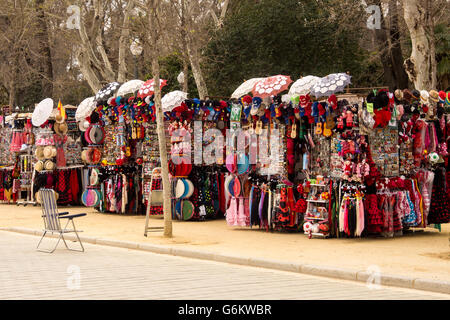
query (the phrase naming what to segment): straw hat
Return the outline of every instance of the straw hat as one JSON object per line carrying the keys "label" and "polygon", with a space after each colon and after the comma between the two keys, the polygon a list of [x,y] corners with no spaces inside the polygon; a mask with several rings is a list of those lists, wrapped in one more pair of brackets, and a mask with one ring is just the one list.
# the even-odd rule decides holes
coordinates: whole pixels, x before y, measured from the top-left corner
{"label": "straw hat", "polygon": [[61,116],[62,115],[58,113],[57,115],[56,113],[55,119],[56,123],[62,123],[66,120]]}
{"label": "straw hat", "polygon": [[424,90],[422,90],[421,92],[420,90],[420,95],[421,103],[427,104],[428,102],[429,104],[429,95],[428,91]]}
{"label": "straw hat", "polygon": [[[41,198],[40,195],[40,191],[38,191],[37,193],[36,191],[35,198],[35,199],[38,204],[42,204]],[[59,198],[59,194],[55,191],[54,192],[56,202]]]}
{"label": "straw hat", "polygon": [[40,146],[38,146],[35,151],[35,156],[37,160],[43,160],[45,159],[44,152],[44,148]]}
{"label": "straw hat", "polygon": [[55,123],[54,128],[55,132],[60,135],[64,135],[67,134],[68,130],[68,127],[66,123],[65,122],[57,123],[59,122]]}
{"label": "straw hat", "polygon": [[402,90],[398,89],[396,89],[394,93],[396,99],[400,101],[404,100],[403,99],[403,94]]}
{"label": "straw hat", "polygon": [[47,160],[44,165],[45,170],[54,170],[56,167],[55,163],[49,160]]}
{"label": "straw hat", "polygon": [[56,156],[56,148],[53,146],[46,146],[43,151],[43,156],[44,154],[45,159],[50,159]]}
{"label": "straw hat", "polygon": [[40,160],[36,162],[35,166],[35,170],[38,172],[42,171],[44,169],[44,165],[43,161]]}
{"label": "straw hat", "polygon": [[435,90],[431,90],[429,93],[429,99],[434,102],[439,102],[439,93]]}
{"label": "straw hat", "polygon": [[88,162],[87,154],[88,150],[83,150],[81,154],[81,160],[86,163]]}

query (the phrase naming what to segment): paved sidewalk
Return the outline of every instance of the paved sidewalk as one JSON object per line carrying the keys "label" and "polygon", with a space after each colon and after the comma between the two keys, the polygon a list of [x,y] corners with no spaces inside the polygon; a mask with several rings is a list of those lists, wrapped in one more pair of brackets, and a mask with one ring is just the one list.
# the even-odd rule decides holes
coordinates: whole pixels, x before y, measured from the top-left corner
{"label": "paved sidewalk", "polygon": [[[200,260],[162,255],[140,251],[87,244],[85,253],[71,252],[66,250],[63,245],[52,254],[34,251],[39,237],[0,231],[0,299],[450,299],[449,295],[400,288],[384,287],[372,289],[362,283],[324,278],[300,274]],[[48,239],[44,245],[54,243],[55,239]],[[77,243],[69,242],[73,247]]]}

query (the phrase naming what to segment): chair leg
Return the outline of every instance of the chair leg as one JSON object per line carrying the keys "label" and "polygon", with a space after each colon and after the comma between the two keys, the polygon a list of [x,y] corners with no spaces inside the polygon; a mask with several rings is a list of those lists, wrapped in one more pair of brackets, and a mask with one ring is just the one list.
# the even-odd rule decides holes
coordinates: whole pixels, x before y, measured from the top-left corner
{"label": "chair leg", "polygon": [[[70,219],[70,220],[72,223],[73,229],[75,234],[77,238],[79,243],[80,243],[81,249],[74,249],[69,247],[66,242],[63,236],[62,237],[63,240],[67,249],[71,251],[82,252],[84,252],[84,247],[79,236],[74,223],[73,219]],[[64,230],[66,229],[68,224],[69,224],[69,221],[68,221]]]}
{"label": "chair leg", "polygon": [[37,250],[38,249],[41,243],[47,232],[48,231],[44,231],[44,232],[37,246]]}
{"label": "chair leg", "polygon": [[52,250],[40,249],[39,250],[39,245],[40,245],[47,232],[48,231],[45,231],[41,239],[38,244],[37,249],[37,251],[48,253],[53,253],[56,249],[58,246],[60,241],[63,236],[63,234],[61,233],[55,246]]}

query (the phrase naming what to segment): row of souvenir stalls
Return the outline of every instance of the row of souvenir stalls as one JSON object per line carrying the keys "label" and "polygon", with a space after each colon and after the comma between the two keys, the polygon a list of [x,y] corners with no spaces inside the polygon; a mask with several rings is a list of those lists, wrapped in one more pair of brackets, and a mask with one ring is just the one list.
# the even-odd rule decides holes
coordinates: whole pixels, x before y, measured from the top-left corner
{"label": "row of souvenir stalls", "polygon": [[[323,78],[308,76],[293,82],[287,75],[248,80],[237,89],[229,100],[209,100],[189,99],[186,93],[179,91],[168,92],[162,100],[171,185],[172,214],[174,219],[197,221],[224,217],[228,226],[305,233],[310,236],[334,237],[397,236],[413,228],[437,227],[450,221],[449,202],[450,197],[447,144],[450,135],[449,94],[443,91],[395,90],[378,89],[358,95],[338,94],[351,83],[348,74],[333,74]],[[148,205],[150,215],[163,214],[161,201],[148,201],[148,191],[162,189],[161,179],[153,173],[160,165],[155,106],[153,100],[154,81],[133,80],[123,84],[112,82],[75,108],[60,106],[53,110],[53,102],[46,99],[38,105],[32,115],[10,114],[2,119],[1,170],[4,201],[35,200],[40,187],[53,187],[59,196],[58,204],[76,205],[81,204],[111,214],[145,214]],[[166,81],[161,79],[160,88],[165,87]]]}
{"label": "row of souvenir stalls", "polygon": [[[170,162],[172,206],[173,218],[183,220],[202,220],[224,216],[228,225],[269,230],[303,232],[310,236],[337,237],[358,237],[372,235],[391,236],[403,234],[413,228],[437,227],[450,221],[449,204],[447,143],[450,133],[449,94],[443,91],[398,90],[391,92],[385,89],[373,90],[363,95],[333,94],[342,90],[351,82],[347,74],[335,74],[323,78],[305,77],[294,83],[286,76],[270,77],[239,87],[230,100],[210,100],[188,99],[186,93],[177,91],[166,94],[162,102]],[[91,109],[95,108],[85,126],[92,125],[92,115],[105,130],[109,127],[125,126],[114,134],[121,143],[111,146],[115,150],[116,171],[128,163],[142,164],[141,178],[143,189],[137,192],[145,204],[148,189],[161,188],[161,180],[151,178],[153,168],[159,166],[157,136],[149,137],[150,132],[155,134],[154,122],[155,112],[150,90],[145,94],[145,87],[154,85],[150,80],[138,90],[137,97],[126,98],[114,92],[122,86],[117,83],[105,87],[99,94],[105,94]],[[106,194],[106,210],[125,208],[130,198],[130,181],[125,180],[126,174],[121,173],[115,180],[108,180],[101,186],[100,199]],[[162,214],[162,206],[150,208],[151,214]],[[156,152],[154,163],[145,152]],[[103,147],[103,163],[110,148]],[[122,132],[127,132],[128,139],[120,139]],[[290,87],[289,94],[280,95]]]}
{"label": "row of souvenir stalls", "polygon": [[2,107],[0,118],[0,182],[0,202],[5,203],[26,204],[39,202],[37,191],[43,187],[55,189],[58,199],[58,203],[62,205],[76,205],[80,204],[82,185],[82,173],[83,165],[81,161],[81,146],[79,142],[79,131],[74,116],[77,107],[66,105],[65,109],[67,113],[62,117],[58,109],[53,109],[53,102],[50,98],[42,102],[37,111],[45,109],[45,113],[41,114],[39,119],[38,114],[14,112],[8,107]]}

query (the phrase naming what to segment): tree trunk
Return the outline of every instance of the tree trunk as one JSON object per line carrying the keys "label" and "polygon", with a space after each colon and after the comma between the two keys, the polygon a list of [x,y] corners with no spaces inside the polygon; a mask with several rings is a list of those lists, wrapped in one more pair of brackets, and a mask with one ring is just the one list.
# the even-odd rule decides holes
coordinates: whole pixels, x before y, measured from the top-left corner
{"label": "tree trunk", "polygon": [[9,87],[9,105],[13,110],[16,100],[16,90],[15,81],[14,77],[13,77],[10,82]]}
{"label": "tree trunk", "polygon": [[121,34],[119,41],[118,75],[117,78],[118,82],[125,82],[126,80],[127,67],[126,62],[126,53],[129,47],[128,43],[130,31],[130,17],[131,11],[134,6],[134,0],[130,0],[127,4],[124,10],[124,15]]}
{"label": "tree trunk", "polygon": [[183,55],[183,86],[182,91],[188,93],[189,81],[189,61],[187,56],[185,55]]}
{"label": "tree trunk", "polygon": [[397,0],[389,0],[389,6],[390,28],[389,37],[390,35],[390,47],[392,63],[392,69],[395,80],[395,84],[396,88],[404,89],[409,87],[408,82],[408,76],[403,66],[403,55],[400,40],[400,32],[398,22],[398,7]]}
{"label": "tree trunk", "polygon": [[192,45],[190,40],[189,39],[187,44],[189,59],[190,61],[192,70],[198,91],[200,100],[204,100],[208,95],[208,93],[206,83],[204,80],[200,64],[198,52],[196,47]]}
{"label": "tree trunk", "polygon": [[[384,80],[384,84],[388,86],[392,90],[395,85],[395,76],[393,70],[391,55],[388,36],[388,27],[384,18],[383,14],[381,14],[381,19],[380,23],[381,27],[380,29],[374,29],[375,39],[377,43],[378,48],[381,62],[383,68]],[[382,1],[378,0],[375,4],[382,8]]]}
{"label": "tree trunk", "polygon": [[42,94],[42,98],[53,97],[53,69],[52,60],[48,30],[45,14],[44,8],[45,0],[36,0],[36,7],[38,27],[39,28],[37,32],[36,37],[39,43],[39,47],[40,61],[38,68],[40,72],[39,77],[41,78]]}
{"label": "tree trunk", "polygon": [[435,53],[434,26],[431,15],[431,0],[403,0],[404,18],[409,30],[412,44],[412,49],[411,56],[405,60],[404,65],[409,78],[417,90],[430,90],[436,87],[437,76],[436,71],[437,67]]}
{"label": "tree trunk", "polygon": [[192,70],[199,95],[200,100],[204,100],[208,95],[207,87],[203,76],[200,64],[200,57],[197,48],[193,43],[190,33],[192,29],[193,21],[192,17],[193,11],[186,6],[186,0],[182,0],[181,3],[182,10],[182,14],[186,27],[182,28],[183,32],[182,36],[184,37],[186,43],[187,51]]}
{"label": "tree trunk", "polygon": [[[157,130],[159,144],[159,148],[162,172],[163,192],[164,204],[163,202],[164,218],[164,237],[172,237],[172,223],[171,200],[171,189],[168,168],[168,159],[166,145],[166,139],[161,101],[161,91],[159,85],[155,85],[154,88],[154,100],[156,112]],[[150,32],[150,42],[152,45],[152,70],[155,84],[159,84],[160,80],[160,68],[158,59],[160,54],[159,39],[161,30],[159,20],[159,0],[149,0],[149,25],[151,25]]]}
{"label": "tree trunk", "polygon": [[182,3],[181,8],[180,22],[181,28],[181,39],[183,55],[183,86],[182,91],[188,93],[188,89],[189,69],[189,58],[187,44],[186,26],[185,9],[184,3]]}

